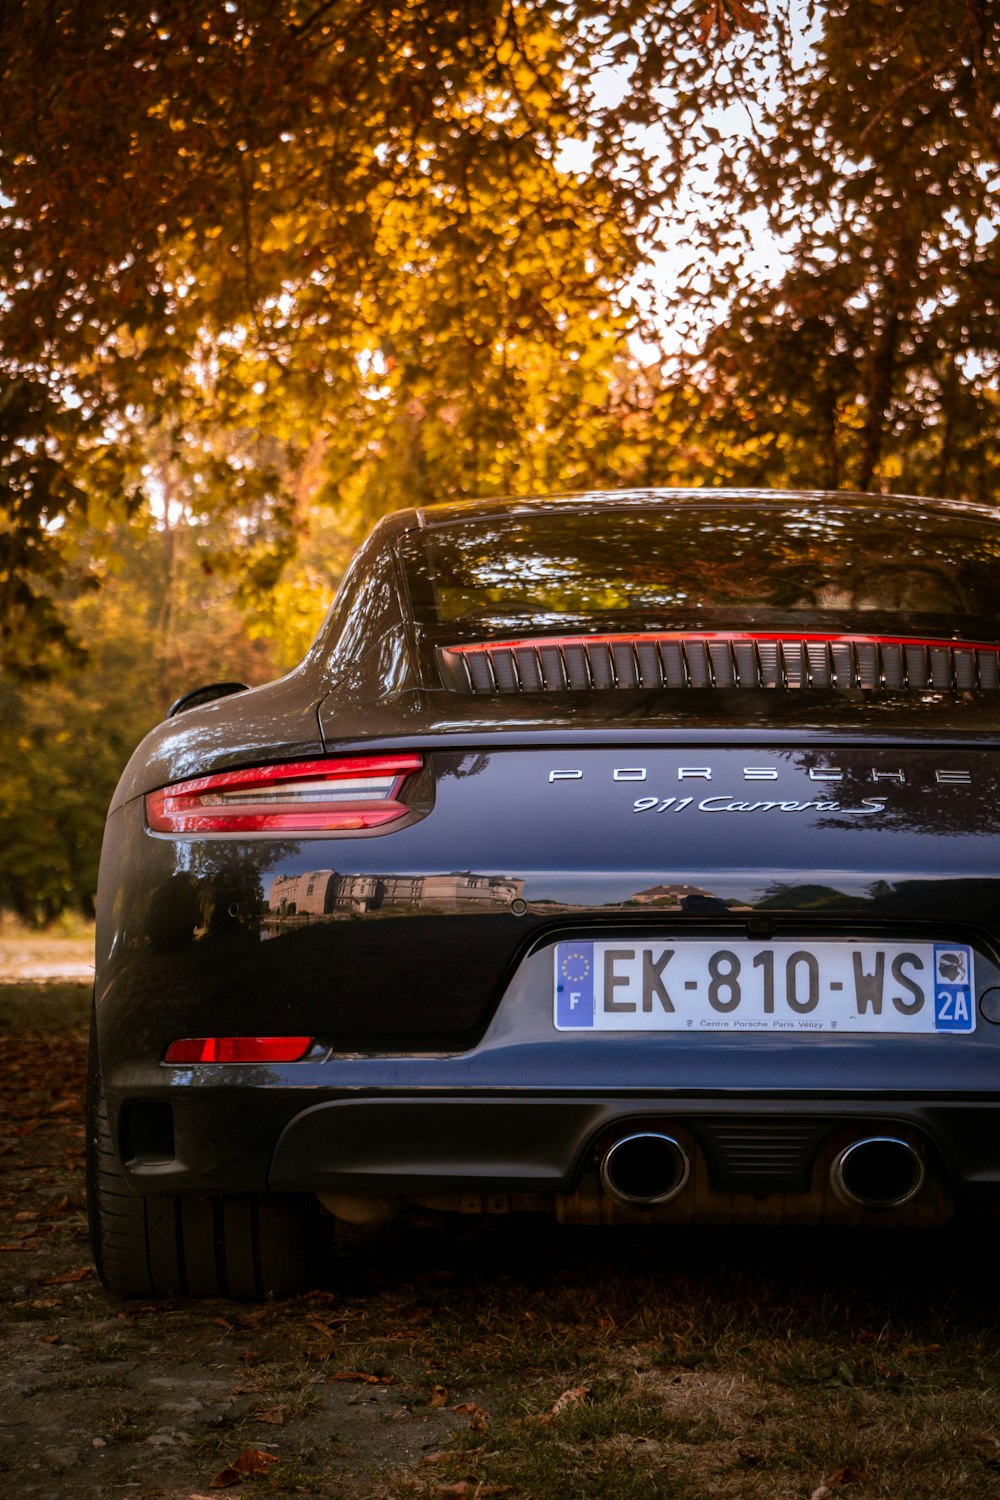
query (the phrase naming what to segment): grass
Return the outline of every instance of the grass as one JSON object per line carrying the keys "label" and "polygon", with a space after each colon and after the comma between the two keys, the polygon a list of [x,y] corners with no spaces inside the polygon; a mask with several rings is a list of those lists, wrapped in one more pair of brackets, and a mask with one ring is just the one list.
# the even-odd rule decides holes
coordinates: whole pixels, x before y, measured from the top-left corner
{"label": "grass", "polygon": [[[677,1377],[661,1370],[632,1372],[615,1379],[595,1378],[588,1397],[544,1423],[537,1418],[557,1397],[556,1384],[547,1383],[493,1418],[486,1433],[464,1437],[454,1453],[435,1464],[435,1482],[445,1487],[463,1482],[488,1494],[509,1487],[513,1493],[556,1500],[637,1500],[646,1495],[672,1500],[704,1500],[711,1496],[798,1496],[812,1494],[823,1482],[852,1496],[969,1497],[996,1493],[998,1476],[990,1467],[996,1382],[988,1391],[948,1384],[889,1391],[886,1387],[823,1386],[777,1401],[765,1351],[752,1348],[739,1358],[723,1357],[716,1372]],[[385,1493],[402,1497],[422,1493],[422,1479],[398,1473]]]}
{"label": "grass", "polygon": [[106,1339],[90,1344],[81,1346],[79,1352],[81,1357],[89,1361],[101,1363],[114,1363],[126,1361],[133,1357],[135,1351],[127,1346],[123,1341]]}
{"label": "grass", "polygon": [[[323,1463],[322,1455],[308,1454],[294,1464],[280,1463],[261,1475],[248,1480],[244,1486],[254,1495],[297,1495],[340,1496],[349,1493],[338,1487],[339,1473],[329,1468],[317,1468],[313,1466]],[[353,1488],[350,1492],[353,1500],[354,1493]]]}
{"label": "grass", "polygon": [[[409,1349],[443,1386],[472,1388],[490,1413],[484,1430],[463,1432],[426,1471],[395,1470],[376,1493],[387,1500],[423,1495],[510,1493],[542,1500],[708,1500],[712,1497],[809,1497],[823,1484],[845,1500],[936,1500],[1000,1494],[1000,1351],[990,1285],[996,1245],[987,1231],[905,1236],[711,1235],[618,1237],[619,1254],[600,1236],[550,1235],[539,1226],[493,1245],[482,1235],[476,1268],[442,1283],[414,1281],[409,1303],[396,1311],[417,1325]],[[588,1394],[549,1417],[562,1392],[581,1388]],[[492,1280],[490,1249],[509,1267]]]}
{"label": "grass", "polygon": [[116,1436],[146,1437],[156,1428],[154,1408],[148,1402],[124,1401],[106,1404],[100,1414],[100,1425],[105,1434]]}

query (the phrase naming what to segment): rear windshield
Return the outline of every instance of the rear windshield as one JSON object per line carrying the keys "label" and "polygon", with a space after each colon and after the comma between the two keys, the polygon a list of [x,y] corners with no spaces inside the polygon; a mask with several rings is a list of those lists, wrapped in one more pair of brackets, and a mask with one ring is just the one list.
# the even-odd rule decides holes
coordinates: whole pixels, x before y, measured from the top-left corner
{"label": "rear windshield", "polygon": [[674,509],[551,512],[445,524],[406,536],[402,557],[417,619],[428,625],[486,627],[499,624],[528,626],[602,620],[673,624],[738,619],[742,623],[792,615],[928,617],[985,625],[996,618],[1000,577],[1000,530],[979,519],[913,510],[774,508],[749,509],[745,505],[707,509],[678,506]]}

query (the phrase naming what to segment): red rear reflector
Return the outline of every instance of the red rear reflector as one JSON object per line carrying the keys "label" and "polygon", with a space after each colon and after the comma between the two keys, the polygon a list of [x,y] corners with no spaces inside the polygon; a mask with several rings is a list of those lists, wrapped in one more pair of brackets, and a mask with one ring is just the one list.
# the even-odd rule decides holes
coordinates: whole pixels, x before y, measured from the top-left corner
{"label": "red rear reflector", "polygon": [[176,1041],[167,1048],[164,1061],[171,1064],[277,1062],[300,1060],[313,1044],[313,1038],[289,1036],[267,1037],[230,1036],[222,1037],[188,1038]]}
{"label": "red rear reflector", "polygon": [[298,762],[258,768],[243,768],[173,784],[145,796],[147,824],[152,831],[166,833],[207,833],[349,831],[377,827],[403,818],[410,810],[397,796],[405,778],[423,766],[421,754],[405,753]]}

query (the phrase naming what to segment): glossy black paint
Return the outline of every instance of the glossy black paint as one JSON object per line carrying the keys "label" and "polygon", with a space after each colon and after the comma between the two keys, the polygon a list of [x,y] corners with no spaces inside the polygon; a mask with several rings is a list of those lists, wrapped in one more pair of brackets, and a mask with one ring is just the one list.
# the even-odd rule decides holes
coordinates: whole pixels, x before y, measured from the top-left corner
{"label": "glossy black paint", "polygon": [[249,691],[249,685],[235,681],[223,681],[210,684],[188,691],[173,702],[167,711],[165,718],[170,719],[181,713],[202,705],[236,693]]}
{"label": "glossy black paint", "polygon": [[[408,615],[396,544],[422,525],[511,514],[492,501],[423,517],[408,511],[384,521],[357,558],[318,642],[301,667],[280,682],[187,711],[152,732],[126,767],[108,819],[99,892],[96,1015],[105,1089],[126,1168],[137,1191],[226,1191],[263,1188],[352,1191],[573,1190],[600,1134],[622,1120],[665,1116],[698,1125],[713,1114],[916,1128],[954,1196],[991,1195],[1000,1183],[997,1126],[1000,1027],[981,1016],[974,1036],[815,1036],[803,1034],[556,1034],[551,1017],[551,943],[566,936],[894,937],[971,943],[981,992],[1000,985],[1000,758],[1000,694],[697,690],[474,698],[449,691],[433,678],[429,636]],[[425,752],[419,818],[371,835],[178,839],[147,831],[141,797],[153,788],[218,769],[389,747]],[[177,1037],[250,1033],[315,1036],[315,1049],[298,1064],[164,1067],[164,1049]],[[329,909],[287,918],[268,908],[274,884],[321,873]],[[534,508],[681,505],[695,517],[706,497],[642,495],[534,502]],[[679,811],[635,811],[637,796],[692,797]],[[676,903],[653,908],[647,893],[674,887]],[[911,508],[930,502],[899,502],[901,528]]]}

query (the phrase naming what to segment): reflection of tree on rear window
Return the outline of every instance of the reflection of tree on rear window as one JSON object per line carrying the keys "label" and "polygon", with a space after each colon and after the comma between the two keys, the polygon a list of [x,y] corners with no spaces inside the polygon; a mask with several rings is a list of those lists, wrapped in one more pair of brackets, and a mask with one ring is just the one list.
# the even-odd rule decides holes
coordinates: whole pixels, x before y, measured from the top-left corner
{"label": "reflection of tree on rear window", "polygon": [[881,513],[858,506],[816,517],[803,509],[765,508],[753,512],[721,501],[716,509],[648,512],[639,507],[610,514],[544,514],[454,523],[424,531],[404,544],[404,561],[417,617],[425,623],[515,621],[540,626],[567,619],[643,620],[668,629],[672,624],[714,623],[710,616],[728,613],[727,624],[805,612],[889,617],[888,625],[902,616],[993,620],[995,594],[990,575],[996,564],[997,543],[974,518],[931,516],[915,508],[907,531]]}
{"label": "reflection of tree on rear window", "polygon": [[851,570],[844,582],[822,584],[811,597],[803,598],[796,607],[838,610],[887,611],[906,613],[967,613],[967,605],[954,571],[896,565],[890,568]]}

